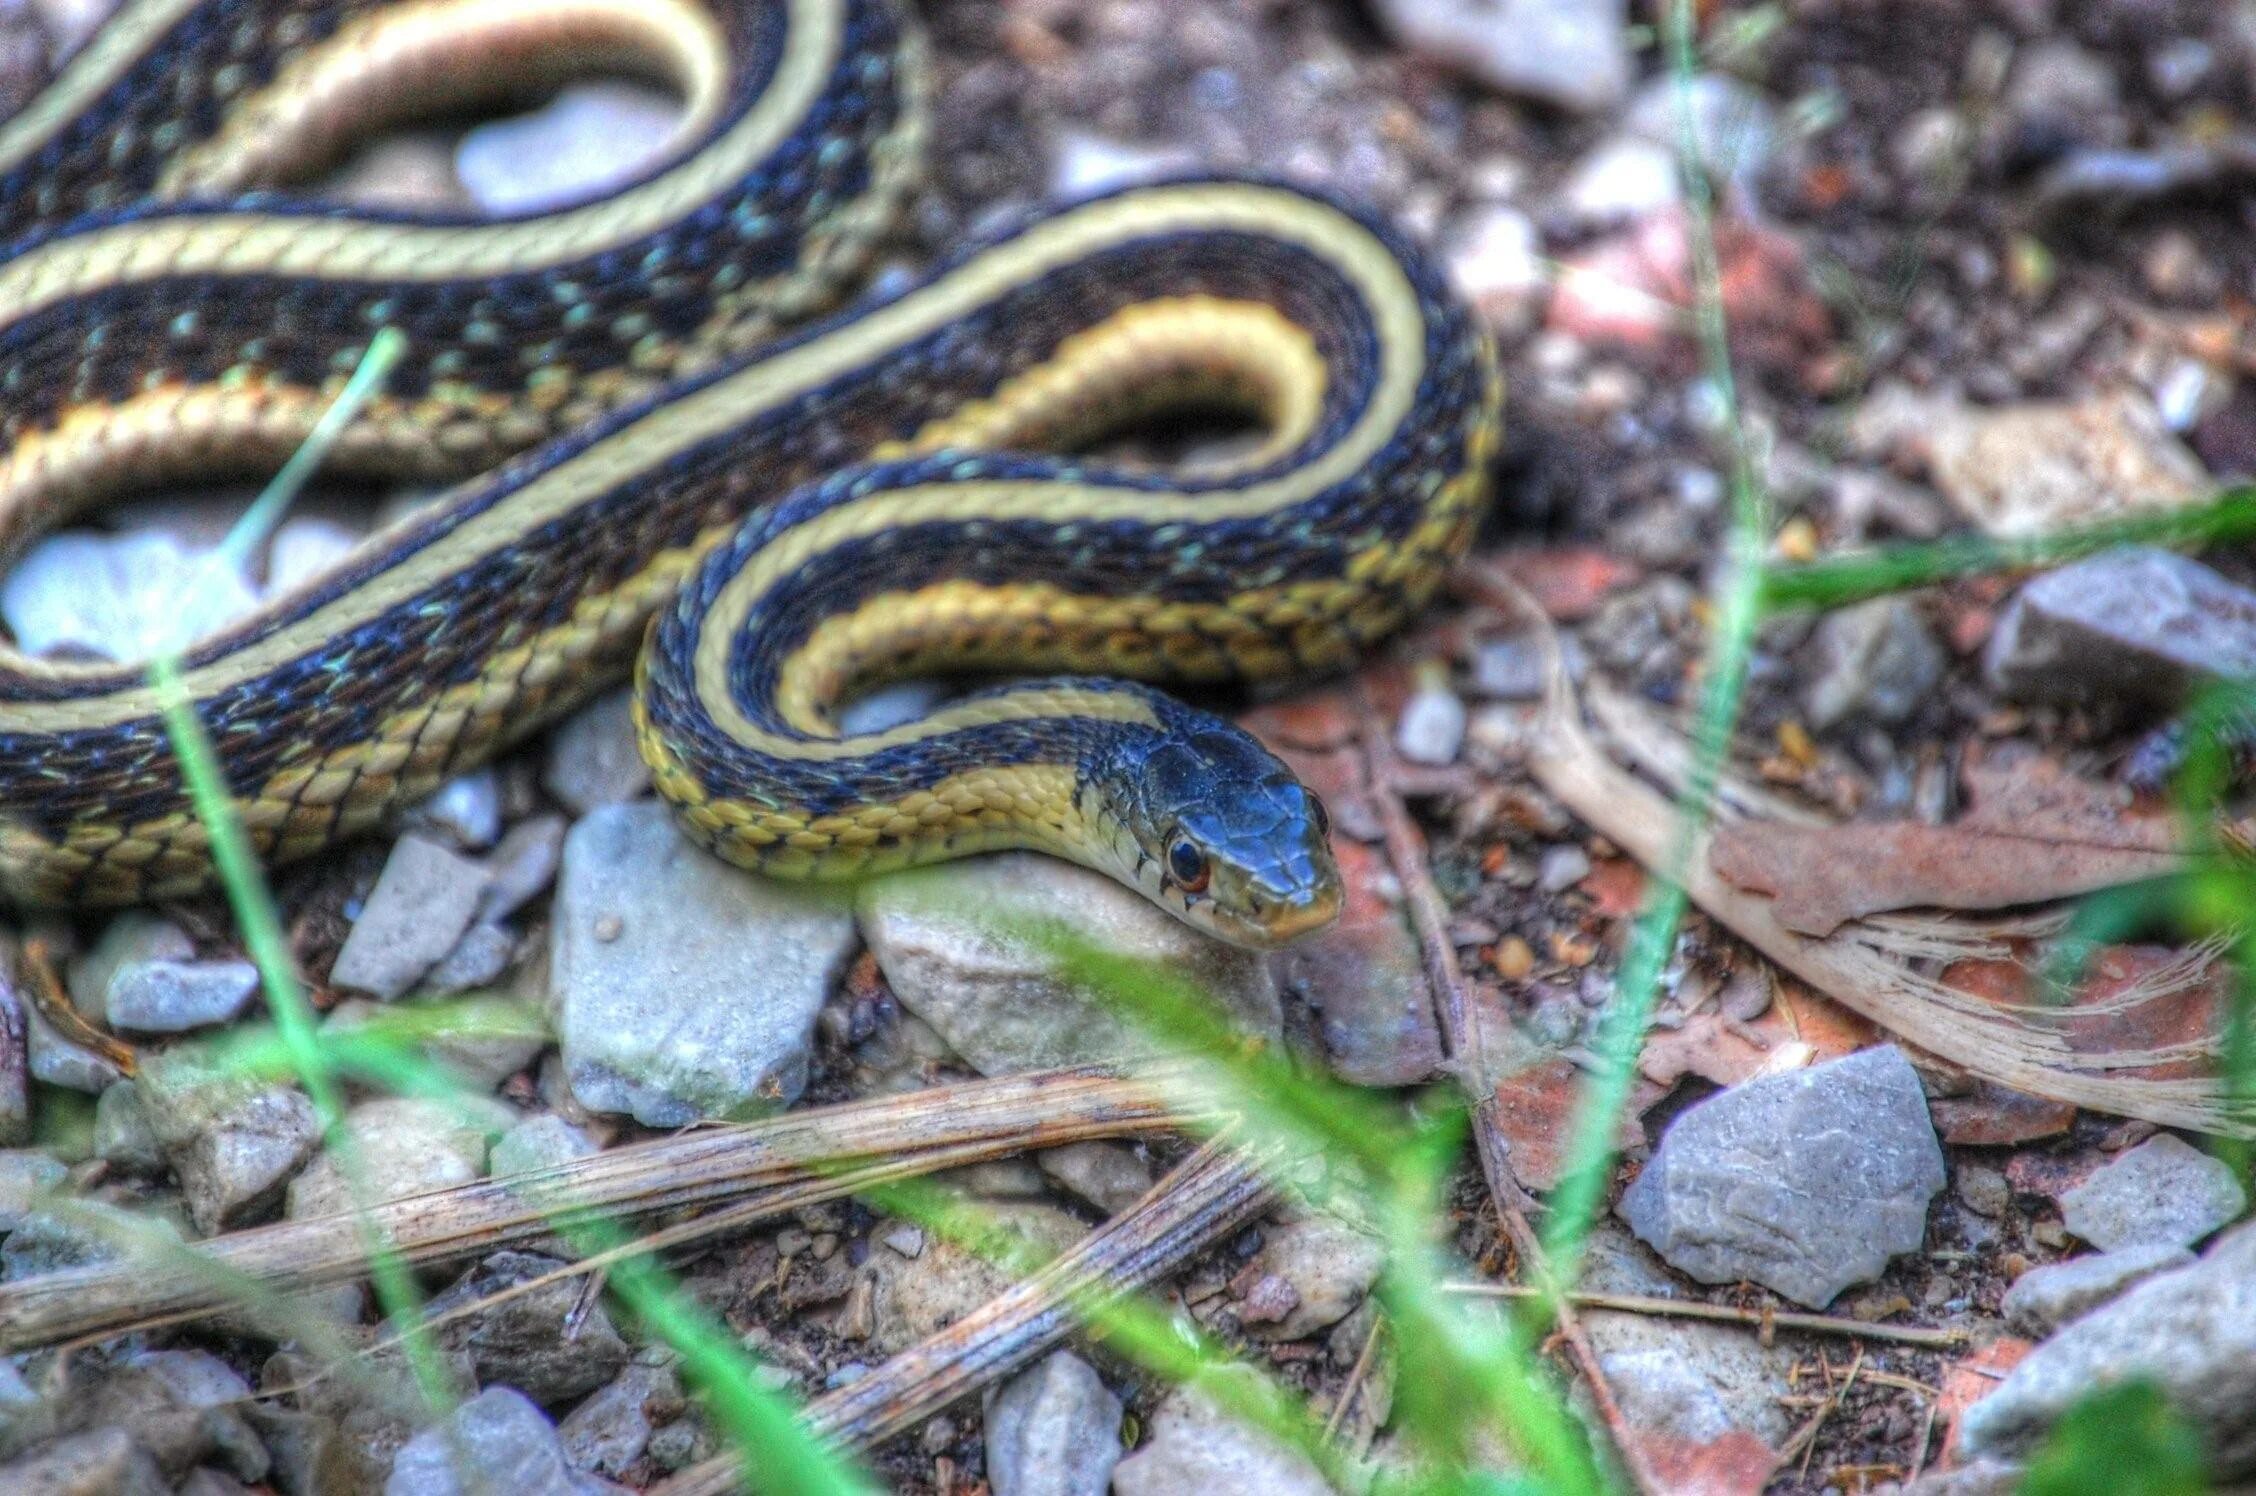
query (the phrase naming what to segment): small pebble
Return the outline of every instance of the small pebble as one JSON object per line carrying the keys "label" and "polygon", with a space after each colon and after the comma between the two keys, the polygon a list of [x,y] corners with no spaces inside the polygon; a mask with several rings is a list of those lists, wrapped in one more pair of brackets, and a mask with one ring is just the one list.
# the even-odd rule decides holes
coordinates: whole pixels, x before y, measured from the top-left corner
{"label": "small pebble", "polygon": [[1444,688],[1428,686],[1417,690],[1405,705],[1396,732],[1396,750],[1407,762],[1442,767],[1454,762],[1463,743],[1467,725],[1467,710],[1458,695]]}

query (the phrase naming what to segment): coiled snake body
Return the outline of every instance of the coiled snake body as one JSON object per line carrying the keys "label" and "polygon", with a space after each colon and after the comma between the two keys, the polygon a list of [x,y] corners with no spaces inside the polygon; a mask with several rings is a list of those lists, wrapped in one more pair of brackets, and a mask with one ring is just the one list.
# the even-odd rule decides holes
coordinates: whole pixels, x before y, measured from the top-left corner
{"label": "coiled snake body", "polygon": [[[1493,352],[1426,263],[1382,225],[1321,195],[1264,182],[1199,180],[1123,190],[974,245],[907,290],[789,333],[852,283],[917,178],[922,122],[917,41],[889,0],[135,0],[0,136],[0,546],[13,549],[72,510],[138,485],[276,464],[301,442],[381,328],[405,334],[405,357],[332,454],[341,469],[463,483],[368,541],[335,571],[188,650],[182,672],[258,853],[288,860],[362,830],[638,665],[637,729],[659,786],[692,836],[731,861],[788,876],[846,876],[1004,845],[1033,846],[1101,868],[1227,939],[1269,945],[1325,922],[1340,898],[1319,803],[1242,731],[1135,682],[1206,683],[1337,668],[1420,606],[1477,521],[1500,399]],[[0,894],[19,904],[105,904],[180,895],[209,881],[210,860],[149,686],[136,668],[34,659],[0,652]],[[684,144],[666,164],[597,201],[505,220],[330,205],[282,195],[377,127],[576,70],[628,67],[670,80],[687,104]],[[1127,423],[1195,404],[1243,411],[1266,433],[1255,452],[1223,465],[1158,471],[1080,455]],[[883,732],[840,734],[832,712],[849,693],[889,676],[966,671],[1069,672],[990,687]]]}

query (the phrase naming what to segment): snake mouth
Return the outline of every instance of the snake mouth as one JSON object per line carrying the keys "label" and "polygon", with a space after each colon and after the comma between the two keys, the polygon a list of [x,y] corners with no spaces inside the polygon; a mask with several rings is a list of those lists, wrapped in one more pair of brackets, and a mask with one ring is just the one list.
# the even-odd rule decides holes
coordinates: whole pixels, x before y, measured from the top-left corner
{"label": "snake mouth", "polygon": [[1277,896],[1248,893],[1239,908],[1212,910],[1210,930],[1232,944],[1255,950],[1276,950],[1332,926],[1339,918],[1344,904],[1344,891],[1336,875]]}

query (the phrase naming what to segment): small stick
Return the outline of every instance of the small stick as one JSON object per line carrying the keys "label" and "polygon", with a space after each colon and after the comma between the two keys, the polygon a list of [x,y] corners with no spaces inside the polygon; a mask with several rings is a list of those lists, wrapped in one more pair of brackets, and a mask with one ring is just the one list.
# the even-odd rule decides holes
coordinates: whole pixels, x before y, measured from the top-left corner
{"label": "small stick", "polygon": [[[1468,1098],[1477,1157],[1504,1229],[1520,1255],[1524,1269],[1548,1282],[1548,1260],[1527,1215],[1533,1202],[1511,1167],[1509,1145],[1495,1125],[1487,1067],[1482,1061],[1478,1022],[1448,928],[1447,906],[1431,876],[1423,835],[1410,817],[1397,788],[1398,768],[1382,717],[1360,682],[1356,689],[1367,783],[1381,821],[1385,847],[1416,929],[1450,1067]],[[1659,1490],[1571,1304],[1556,1294],[1552,1298],[1559,1334],[1565,1339],[1626,1469],[1642,1494]]]}
{"label": "small stick", "polygon": [[1348,1412],[1360,1394],[1373,1364],[1376,1348],[1385,1323],[1375,1313],[1362,1346],[1325,1424],[1324,1432],[1327,1439],[1336,1438]]}
{"label": "small stick", "polygon": [[[1579,1307],[1738,1324],[1759,1330],[1768,1326],[1935,1348],[1954,1348],[1968,1343],[1968,1332],[1954,1329],[1888,1325],[1809,1313],[1752,1309],[1647,1296],[1575,1291],[1564,1295]],[[1541,1290],[1524,1285],[1477,1282],[1450,1282],[1442,1285],[1442,1291],[1470,1296],[1517,1299],[1541,1297]],[[1923,1384],[1911,1384],[1912,1390],[1934,1391]]]}

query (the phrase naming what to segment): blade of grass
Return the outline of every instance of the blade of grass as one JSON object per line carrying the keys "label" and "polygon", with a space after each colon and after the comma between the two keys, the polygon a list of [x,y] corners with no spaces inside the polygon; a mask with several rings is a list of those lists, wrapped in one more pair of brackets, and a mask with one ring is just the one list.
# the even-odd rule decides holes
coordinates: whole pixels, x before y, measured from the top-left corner
{"label": "blade of grass", "polygon": [[1648,889],[1620,968],[1616,993],[1596,1043],[1596,1069],[1577,1106],[1545,1239],[1554,1293],[1573,1287],[1583,1243],[1606,1191],[1617,1129],[1662,973],[1685,910],[1684,869],[1710,806],[1738,713],[1765,593],[1764,558],[1770,527],[1769,508],[1741,417],[1730,353],[1716,247],[1714,201],[1696,139],[1692,87],[1697,60],[1692,0],[1671,0],[1666,12],[1666,42],[1675,83],[1678,146],[1696,291],[1696,324],[1704,374],[1717,392],[1723,409],[1732,504],[1724,567],[1717,585],[1690,775],[1678,804],[1668,860]]}
{"label": "blade of grass", "polygon": [[1768,612],[1804,607],[1828,608],[1966,576],[2055,566],[2109,549],[2133,545],[2194,549],[2256,538],[2256,487],[2235,487],[2200,506],[2133,515],[2037,536],[2005,538],[1968,535],[1771,569],[1762,588],[1762,602]]}
{"label": "blade of grass", "polygon": [[[227,789],[219,762],[190,700],[175,657],[165,655],[152,664],[150,674],[188,793],[207,835],[218,876],[261,981],[267,1004],[298,1080],[310,1098],[354,1200],[373,1199],[364,1167],[344,1125],[345,1107],[341,1082],[328,1064],[276,910]],[[390,1240],[364,1220],[372,1281],[388,1321],[400,1339],[420,1390],[435,1411],[451,1404],[454,1389],[439,1359],[421,1332],[420,1295]]]}

